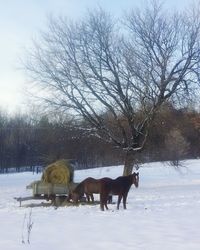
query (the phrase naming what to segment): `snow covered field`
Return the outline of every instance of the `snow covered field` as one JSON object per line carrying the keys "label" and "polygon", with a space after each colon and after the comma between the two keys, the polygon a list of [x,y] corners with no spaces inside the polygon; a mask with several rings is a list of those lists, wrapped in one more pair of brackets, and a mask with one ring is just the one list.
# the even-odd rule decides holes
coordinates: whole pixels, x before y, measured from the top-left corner
{"label": "snow covered field", "polygon": [[[72,206],[55,209],[54,207],[36,207],[32,208],[32,217],[33,225],[30,237],[30,244],[27,243],[27,230],[25,226],[23,229],[23,222],[27,223],[31,208],[27,207],[21,207],[12,197],[32,195],[30,191],[24,188],[32,181],[40,179],[40,175],[35,175],[27,173],[0,175],[0,250],[17,250],[21,249],[40,250],[98,250],[102,249],[113,250],[200,250],[200,244],[200,160],[189,160],[185,162],[185,167],[178,171],[171,167],[158,163],[145,164],[140,167],[140,185],[138,189],[132,186],[128,196],[127,210],[122,209],[122,203],[119,211],[116,210],[116,204],[109,205],[109,211],[104,212],[100,211],[99,205],[84,205],[77,207]],[[75,181],[80,181],[89,176],[99,178],[105,176],[116,177],[122,174],[122,166],[114,167],[102,168],[75,172]],[[24,238],[25,244],[21,244]],[[114,197],[115,202],[118,197]]]}

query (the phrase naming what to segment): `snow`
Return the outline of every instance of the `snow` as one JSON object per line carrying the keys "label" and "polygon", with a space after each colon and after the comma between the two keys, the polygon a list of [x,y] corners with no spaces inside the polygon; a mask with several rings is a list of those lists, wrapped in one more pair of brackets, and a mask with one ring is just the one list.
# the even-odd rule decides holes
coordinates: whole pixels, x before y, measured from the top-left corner
{"label": "snow", "polygon": [[[142,165],[139,170],[140,174],[140,184],[137,190],[133,185],[127,198],[127,210],[124,210],[121,203],[120,210],[116,210],[116,204],[109,204],[109,210],[104,212],[100,211],[99,205],[85,205],[55,208],[53,207],[19,207],[18,202],[12,198],[18,196],[31,196],[31,191],[25,189],[26,185],[35,180],[39,180],[41,175],[34,175],[30,173],[24,173],[0,175],[0,249],[3,250],[37,250],[81,250],[102,250],[100,249],[129,250],[200,250],[200,244],[199,230],[200,222],[200,160],[189,160],[184,163],[185,167],[183,167],[178,171],[166,164],[160,163],[151,163]],[[122,166],[75,171],[75,181],[80,181],[89,176],[100,178],[106,176],[114,178],[122,174]],[[30,213],[32,213],[31,218],[33,225],[30,235],[30,244],[27,243],[27,230],[26,226]],[[33,201],[27,201],[22,204],[29,204]],[[98,194],[94,198],[99,199]],[[115,202],[118,197],[114,197]],[[24,238],[24,244],[21,242]]]}

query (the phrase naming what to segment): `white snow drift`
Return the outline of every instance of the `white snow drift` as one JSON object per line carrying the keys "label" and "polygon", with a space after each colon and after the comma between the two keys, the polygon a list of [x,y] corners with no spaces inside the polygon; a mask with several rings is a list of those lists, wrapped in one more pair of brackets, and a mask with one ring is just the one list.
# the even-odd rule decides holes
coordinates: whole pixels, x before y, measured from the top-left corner
{"label": "white snow drift", "polygon": [[[133,185],[128,196],[127,210],[124,210],[121,203],[120,210],[116,210],[116,204],[109,205],[109,210],[104,212],[100,211],[99,205],[85,205],[79,206],[61,207],[57,209],[53,207],[35,207],[31,209],[30,207],[19,207],[19,203],[12,198],[18,196],[31,196],[30,190],[24,189],[31,181],[40,179],[40,175],[35,175],[27,173],[0,175],[0,250],[17,250],[21,249],[40,250],[101,250],[99,249],[129,250],[200,250],[200,244],[199,230],[200,224],[200,160],[188,160],[182,168],[178,171],[171,167],[160,163],[143,164],[140,168],[140,185],[137,190]],[[78,171],[75,172],[75,181],[80,181],[89,176],[100,178],[106,176],[114,178],[122,174],[122,166],[95,169]],[[30,244],[27,243],[28,235],[27,224],[30,224],[29,214],[32,213],[31,218],[33,225],[30,235]],[[94,198],[99,199],[98,194]],[[24,203],[28,205],[31,201]],[[114,200],[118,199],[114,196]]]}

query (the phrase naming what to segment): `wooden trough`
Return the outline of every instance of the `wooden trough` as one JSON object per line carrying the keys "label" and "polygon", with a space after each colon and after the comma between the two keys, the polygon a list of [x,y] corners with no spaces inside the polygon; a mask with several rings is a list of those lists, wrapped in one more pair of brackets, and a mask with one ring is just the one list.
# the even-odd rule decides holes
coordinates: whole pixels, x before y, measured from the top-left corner
{"label": "wooden trough", "polygon": [[74,168],[67,160],[63,159],[55,162],[47,166],[44,170],[41,180],[35,181],[29,184],[26,188],[28,189],[32,189],[32,196],[24,197],[15,197],[16,200],[20,202],[20,207],[22,203],[22,201],[33,200],[45,200],[49,201],[50,200],[54,205],[59,204],[62,200],[67,200],[70,194],[73,190],[78,184],[73,182],[74,172]]}

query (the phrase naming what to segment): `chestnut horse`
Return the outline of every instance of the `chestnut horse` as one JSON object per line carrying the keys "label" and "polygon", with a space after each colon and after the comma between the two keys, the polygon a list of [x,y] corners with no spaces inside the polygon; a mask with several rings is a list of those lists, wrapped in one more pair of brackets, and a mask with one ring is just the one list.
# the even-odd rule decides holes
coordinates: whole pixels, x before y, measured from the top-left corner
{"label": "chestnut horse", "polygon": [[[90,177],[87,178],[77,185],[77,187],[73,190],[72,194],[72,198],[73,202],[77,203],[81,198],[85,194],[88,201],[89,202],[91,198],[92,203],[93,201],[94,203],[94,198],[93,194],[99,194],[100,192],[101,184],[101,180],[109,181],[113,180],[111,179],[106,177],[101,179],[97,179]],[[110,201],[110,197],[108,194],[108,201]]]}
{"label": "chestnut horse", "polygon": [[121,176],[113,180],[108,178],[104,178],[100,180],[100,207],[103,212],[104,210],[104,205],[106,209],[108,209],[107,204],[108,197],[110,194],[114,195],[118,195],[117,209],[119,209],[119,207],[122,197],[123,199],[123,206],[125,210],[126,208],[126,202],[128,193],[132,184],[134,184],[136,188],[138,187],[139,183],[139,173],[133,173],[133,174],[126,176]]}

